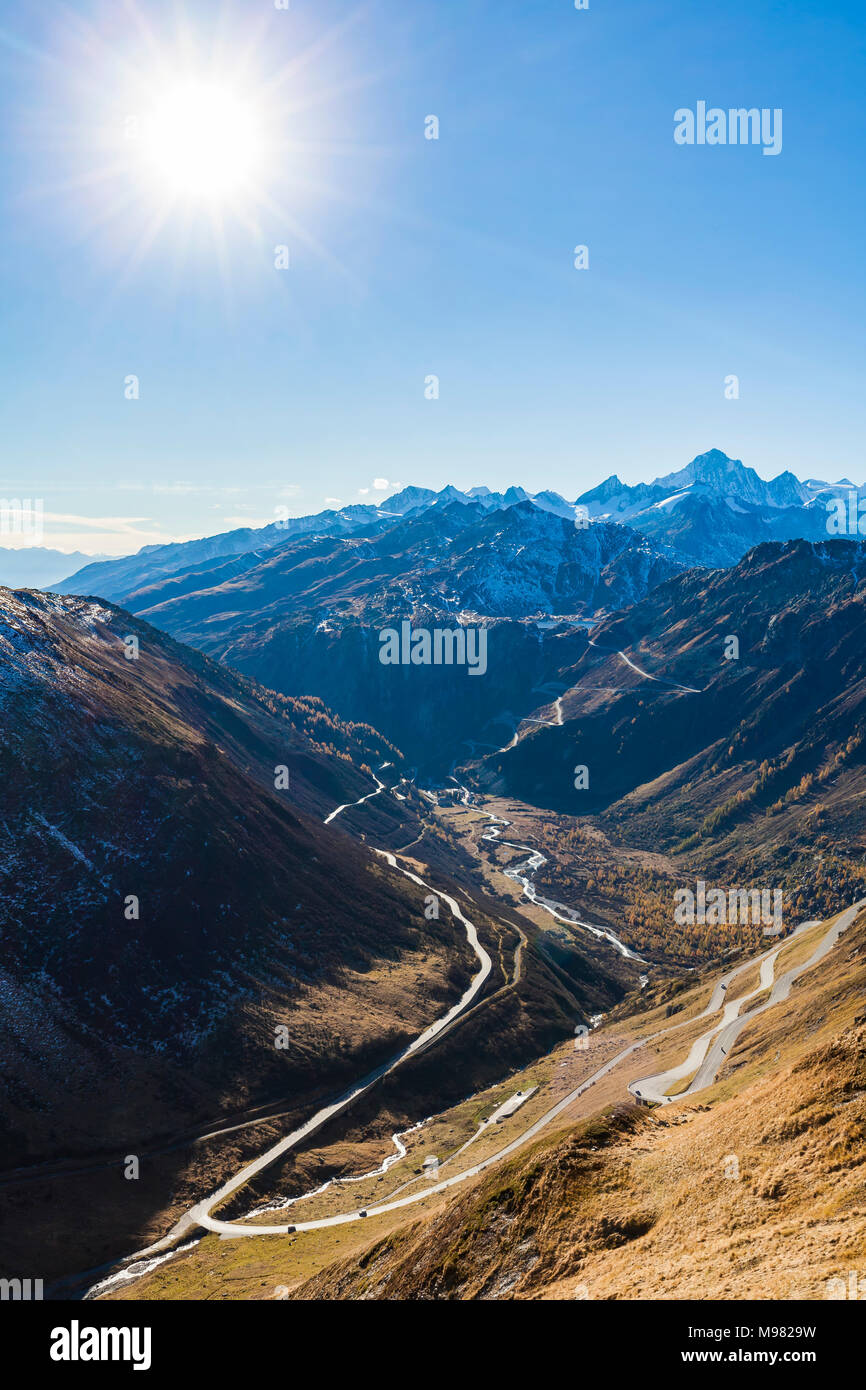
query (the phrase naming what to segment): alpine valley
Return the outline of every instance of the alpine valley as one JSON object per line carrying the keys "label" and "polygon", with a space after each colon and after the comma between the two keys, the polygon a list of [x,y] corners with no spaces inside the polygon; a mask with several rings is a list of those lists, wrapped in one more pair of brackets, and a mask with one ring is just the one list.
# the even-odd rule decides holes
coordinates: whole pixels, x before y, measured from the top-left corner
{"label": "alpine valley", "polygon": [[[0,588],[0,991],[2,1272],[38,1269],[54,1298],[285,1299],[818,1298],[866,1257],[864,999],[866,983],[866,542],[828,524],[865,491],[849,481],[771,479],[714,449],[654,482],[625,485],[615,475],[571,500],[549,491],[406,487],[383,500],[90,563],[49,590]],[[407,636],[420,631],[463,643],[476,660],[413,660]],[[678,894],[711,888],[737,912],[675,915]],[[764,892],[783,905],[774,925],[749,908]],[[734,1153],[740,1182],[716,1180]]]}

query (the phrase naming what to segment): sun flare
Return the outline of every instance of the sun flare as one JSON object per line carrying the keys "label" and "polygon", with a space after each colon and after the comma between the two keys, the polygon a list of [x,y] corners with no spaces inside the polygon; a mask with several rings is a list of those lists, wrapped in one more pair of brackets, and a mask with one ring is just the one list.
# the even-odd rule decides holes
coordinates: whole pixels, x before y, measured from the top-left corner
{"label": "sun flare", "polygon": [[232,91],[229,87],[199,79],[187,79],[168,86],[154,102],[152,109],[141,119],[140,146],[146,174],[159,190],[170,196],[220,200],[251,188],[263,171],[265,160],[264,132],[253,102]]}
{"label": "sun flare", "polygon": [[[282,268],[278,260],[289,245],[303,247],[342,276],[349,274],[338,255],[323,243],[314,223],[326,201],[367,200],[369,187],[357,177],[364,146],[346,135],[346,94],[368,78],[354,71],[354,55],[340,43],[340,29],[329,32],[326,42],[304,43],[272,13],[250,28],[243,6],[220,5],[221,16],[197,24],[153,18],[143,0],[123,0],[133,19],[106,41],[99,28],[71,21],[64,32],[62,68],[66,80],[51,89],[53,121],[38,133],[39,154],[47,173],[38,192],[56,198],[61,212],[93,246],[95,255],[118,266],[118,286],[129,283],[150,259],[172,269],[161,283],[172,296],[210,288],[217,275],[227,310],[237,294],[257,284],[264,269]],[[114,14],[113,0],[93,0]]]}

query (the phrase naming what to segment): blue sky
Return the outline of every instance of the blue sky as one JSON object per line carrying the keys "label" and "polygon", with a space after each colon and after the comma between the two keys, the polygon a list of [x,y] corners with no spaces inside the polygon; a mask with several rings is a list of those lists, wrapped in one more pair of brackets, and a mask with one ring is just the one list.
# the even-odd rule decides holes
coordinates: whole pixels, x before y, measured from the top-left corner
{"label": "blue sky", "polygon": [[[723,7],[652,0],[594,0],[581,12],[568,0],[383,0],[368,4],[296,0],[283,12],[269,0],[140,4],[83,0],[62,7],[7,0],[0,15],[0,291],[3,300],[0,495],[44,498],[47,545],[122,553],[146,543],[267,522],[283,504],[295,514],[373,497],[373,482],[554,488],[572,498],[614,470],[629,482],[668,472],[716,446],[770,476],[788,466],[801,476],[863,477],[864,399],[863,5],[732,0]],[[220,207],[224,233],[215,237],[211,210],[192,200],[168,205],[115,132],[147,100],[149,81],[176,60],[241,83],[267,133],[267,157],[254,188]],[[783,152],[773,159],[755,147],[679,147],[673,142],[674,110],[697,104],[783,109]],[[573,269],[574,245],[589,246],[589,270]],[[274,268],[274,246],[289,245],[291,269]],[[424,140],[425,116],[439,117],[440,139]],[[427,375],[440,377],[440,399],[424,399]],[[740,377],[740,399],[724,398],[727,375]],[[140,399],[124,398],[128,375],[139,377]]]}

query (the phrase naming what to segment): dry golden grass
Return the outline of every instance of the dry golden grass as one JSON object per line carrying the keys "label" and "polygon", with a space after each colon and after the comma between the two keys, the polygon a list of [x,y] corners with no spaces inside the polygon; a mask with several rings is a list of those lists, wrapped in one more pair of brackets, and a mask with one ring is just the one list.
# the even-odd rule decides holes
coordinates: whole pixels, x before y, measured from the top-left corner
{"label": "dry golden grass", "polygon": [[780,975],[789,969],[799,965],[809,958],[819,943],[826,929],[826,923],[818,923],[796,939],[782,946],[776,961],[776,974]]}
{"label": "dry golden grass", "polygon": [[[208,1237],[192,1253],[114,1296],[137,1298],[274,1298],[277,1286],[294,1299],[460,1299],[823,1299],[830,1279],[866,1269],[866,913],[821,964],[801,977],[787,1002],[748,1022],[714,1087],[657,1111],[623,1103],[627,1081],[680,1062],[706,1022],[693,1019],[661,1042],[639,1049],[581,1097],[545,1133],[511,1159],[449,1195],[348,1226],[290,1237],[224,1242]],[[541,1089],[516,1116],[468,1151],[466,1164],[495,1151],[605,1060],[646,1032],[646,1015],[597,1030],[586,1053],[564,1043],[541,1062],[436,1119],[389,1182],[410,1177],[423,1152],[441,1152],[447,1143],[464,1142],[480,1118],[514,1090],[538,1083]],[[704,979],[685,998],[687,1012],[710,987]]]}
{"label": "dry golden grass", "polygon": [[753,966],[743,972],[730,983],[726,992],[726,1001],[730,1002],[742,998],[753,991],[759,983],[760,966]]}
{"label": "dry golden grass", "polygon": [[866,1266],[866,1194],[863,1141],[866,1106],[866,1029],[859,1027],[797,1065],[712,1108],[691,1104],[659,1114],[627,1111],[540,1142],[438,1214],[419,1221],[397,1236],[385,1237],[359,1261],[343,1262],[297,1291],[301,1298],[418,1298],[765,1299],[824,1298],[828,1280]]}

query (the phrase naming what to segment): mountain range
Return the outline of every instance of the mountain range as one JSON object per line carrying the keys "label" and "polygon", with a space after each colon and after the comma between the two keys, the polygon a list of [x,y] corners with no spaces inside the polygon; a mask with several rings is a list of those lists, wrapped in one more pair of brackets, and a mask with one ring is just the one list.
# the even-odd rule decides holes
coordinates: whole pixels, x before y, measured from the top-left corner
{"label": "mountain range", "polygon": [[0,546],[0,585],[11,588],[47,588],[62,582],[64,578],[83,566],[106,561],[108,557],[90,556],[78,551],[68,553],[44,547],[30,545],[14,548]]}
{"label": "mountain range", "polygon": [[714,565],[734,563],[748,548],[763,541],[826,536],[827,503],[832,497],[865,491],[844,478],[834,484],[813,479],[801,483],[789,470],[767,483],[751,468],[715,449],[697,456],[685,467],[648,483],[626,486],[614,475],[570,501],[553,491],[529,492],[515,485],[500,493],[479,485],[464,492],[450,485],[438,491],[410,485],[378,504],[359,504],[297,518],[287,518],[258,529],[244,528],[201,540],[146,547],[133,556],[85,565],[54,586],[64,592],[93,593],[119,602],[154,582],[218,559],[266,550],[301,537],[346,536],[388,529],[400,518],[413,519],[434,509],[443,510],[458,502],[478,517],[524,504],[570,521],[590,519],[625,523],[678,553],[686,562]]}
{"label": "mountain range", "polygon": [[623,521],[656,541],[664,541],[689,563],[714,566],[734,565],[748,549],[764,541],[803,538],[819,540],[827,536],[828,501],[854,488],[846,478],[833,485],[812,479],[802,484],[789,470],[765,483],[754,470],[714,449],[696,458],[684,468],[644,485],[625,486],[615,474],[577,499],[592,518]]}
{"label": "mountain range", "polygon": [[[536,689],[549,683],[578,647],[580,626],[631,606],[662,582],[690,565],[735,565],[755,543],[799,537],[820,540],[827,538],[827,498],[849,484],[800,483],[790,472],[764,483],[752,469],[714,449],[655,482],[626,488],[615,476],[571,502],[552,492],[507,491],[405,488],[379,505],[351,507],[180,545],[149,548],[132,557],[86,567],[59,586],[63,592],[98,595],[118,603],[160,628],[286,695],[313,694],[346,719],[372,723],[404,752],[410,763],[438,776],[475,744],[500,747],[537,702]],[[490,677],[480,682],[462,678],[459,701],[453,701],[453,672],[428,666],[382,667],[377,660],[380,633],[405,621],[424,629],[487,627]]]}
{"label": "mountain range", "polygon": [[[548,680],[574,638],[573,617],[628,605],[682,566],[678,559],[629,528],[605,521],[584,529],[525,500],[501,511],[452,500],[349,536],[304,537],[191,567],[119,596],[125,607],[174,636],[287,695],[317,695],[344,718],[366,722],[375,711],[376,726],[417,766],[428,766],[432,751],[440,770],[459,757],[465,737],[491,741],[510,734],[508,711],[537,703],[532,688]],[[451,667],[382,665],[380,632],[406,620],[423,629],[488,628],[486,678],[477,681]],[[460,680],[460,699],[454,700],[454,676]],[[439,731],[433,750],[429,729]]]}

